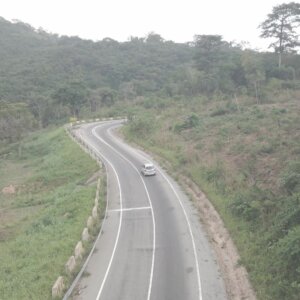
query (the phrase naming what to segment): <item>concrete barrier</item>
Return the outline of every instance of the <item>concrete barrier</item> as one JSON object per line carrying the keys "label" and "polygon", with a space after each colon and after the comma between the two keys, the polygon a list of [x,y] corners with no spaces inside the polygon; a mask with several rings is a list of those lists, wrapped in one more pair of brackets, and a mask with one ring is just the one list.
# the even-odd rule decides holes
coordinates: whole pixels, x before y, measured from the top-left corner
{"label": "concrete barrier", "polygon": [[81,241],[79,241],[76,246],[75,249],[74,253],[75,255],[75,260],[77,261],[78,259],[82,259],[84,252],[84,250],[83,245]]}
{"label": "concrete barrier", "polygon": [[94,223],[93,217],[91,216],[89,216],[87,222],[87,228],[90,229],[93,227]]}
{"label": "concrete barrier", "polygon": [[95,219],[96,220],[98,216],[98,208],[96,205],[93,207],[92,214],[93,219]]}
{"label": "concrete barrier", "polygon": [[62,276],[59,276],[55,283],[54,284],[52,288],[52,298],[57,298],[61,297],[64,289],[64,280]]}
{"label": "concrete barrier", "polygon": [[65,267],[66,273],[71,274],[72,274],[76,266],[76,261],[74,256],[71,256],[65,265]]}
{"label": "concrete barrier", "polygon": [[88,228],[84,228],[83,232],[82,233],[82,241],[88,241],[90,237],[89,235]]}

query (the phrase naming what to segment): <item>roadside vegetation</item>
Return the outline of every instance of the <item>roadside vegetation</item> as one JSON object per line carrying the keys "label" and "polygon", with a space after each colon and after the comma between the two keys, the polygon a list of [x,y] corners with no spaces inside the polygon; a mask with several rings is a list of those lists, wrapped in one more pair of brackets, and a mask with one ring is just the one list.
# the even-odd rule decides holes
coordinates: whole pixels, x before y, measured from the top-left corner
{"label": "roadside vegetation", "polygon": [[[81,151],[79,147],[71,141],[62,128],[41,131],[30,135],[19,144],[13,144],[1,149],[0,164],[0,222],[0,263],[1,267],[0,278],[0,299],[51,299],[51,287],[59,275],[64,274],[64,265],[72,254],[77,241],[81,239],[81,234],[94,203],[96,184],[86,185],[87,180],[98,170],[96,163]],[[4,192],[4,187],[11,187]]]}

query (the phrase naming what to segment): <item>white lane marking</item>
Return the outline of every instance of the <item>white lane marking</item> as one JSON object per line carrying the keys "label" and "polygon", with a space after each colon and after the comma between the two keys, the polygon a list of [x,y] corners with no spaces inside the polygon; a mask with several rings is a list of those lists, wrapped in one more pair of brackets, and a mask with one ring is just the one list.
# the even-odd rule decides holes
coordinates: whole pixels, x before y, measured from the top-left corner
{"label": "white lane marking", "polygon": [[122,210],[123,212],[126,211],[143,210],[147,210],[152,208],[149,206],[146,207],[141,207],[129,208],[117,209],[107,210],[110,212],[120,212]]}
{"label": "white lane marking", "polygon": [[[190,235],[191,237],[194,255],[197,272],[197,277],[199,300],[202,300],[202,292],[201,281],[199,265],[198,257],[195,242],[194,236],[192,230],[192,229],[187,213],[181,200],[176,190],[170,181],[163,172],[159,170],[159,172],[164,178],[170,186],[174,193],[183,211],[189,230]],[[129,147],[132,152],[136,153],[141,157],[144,159],[144,156],[140,153],[136,151],[131,147]],[[108,131],[110,137],[118,143],[119,143],[114,136],[110,133],[111,127]],[[117,125],[114,127],[118,127],[121,125]]]}
{"label": "white lane marking", "polygon": [[105,141],[96,133],[96,129],[102,126],[100,124],[99,126],[95,126],[92,130],[92,134],[103,143],[113,150],[115,152],[132,166],[134,170],[138,173],[145,189],[151,210],[152,215],[153,231],[153,245],[152,260],[150,276],[149,281],[149,285],[148,289],[147,300],[150,300],[151,296],[152,287],[154,270],[155,261],[156,241],[156,229],[155,218],[151,199],[147,188],[144,179],[141,175],[139,171],[134,164],[118,151],[113,147]]}
{"label": "white lane marking", "polygon": [[[90,147],[97,153],[110,165],[117,179],[120,196],[120,209],[121,207],[119,222],[118,230],[116,239],[112,253],[104,278],[103,278],[101,286],[97,295],[96,300],[99,300],[104,287],[104,285],[108,276],[116,250],[119,239],[122,224],[123,214],[122,207],[123,203],[122,198],[122,191],[120,181],[117,173],[112,163],[104,155],[100,153],[98,149],[93,146],[94,145],[89,144]],[[84,140],[81,134],[79,133],[80,136],[82,140]]]}
{"label": "white lane marking", "polygon": [[199,266],[198,257],[196,247],[191,225],[186,211],[180,198],[174,187],[167,177],[159,170],[160,173],[165,179],[171,187],[176,197],[177,198],[184,213],[185,218],[188,225],[189,231],[191,238],[192,242],[195,261],[197,272],[198,286],[199,300],[202,300],[202,293],[201,282]]}

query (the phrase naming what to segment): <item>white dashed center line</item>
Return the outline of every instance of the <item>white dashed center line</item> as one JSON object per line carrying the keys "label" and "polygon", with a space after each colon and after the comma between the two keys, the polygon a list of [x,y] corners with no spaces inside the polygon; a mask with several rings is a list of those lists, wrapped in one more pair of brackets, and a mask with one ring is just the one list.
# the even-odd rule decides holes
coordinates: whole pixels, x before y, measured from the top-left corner
{"label": "white dashed center line", "polygon": [[119,212],[123,211],[121,212],[128,211],[143,210],[151,209],[151,207],[149,206],[145,207],[140,207],[130,208],[116,209],[108,210],[108,212]]}

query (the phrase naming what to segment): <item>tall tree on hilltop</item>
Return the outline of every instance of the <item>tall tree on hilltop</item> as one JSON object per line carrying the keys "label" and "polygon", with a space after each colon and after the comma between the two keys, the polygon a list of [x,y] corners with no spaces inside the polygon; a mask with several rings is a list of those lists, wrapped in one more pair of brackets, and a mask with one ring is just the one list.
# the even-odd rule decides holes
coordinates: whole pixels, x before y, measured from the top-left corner
{"label": "tall tree on hilltop", "polygon": [[194,60],[196,69],[199,70],[200,92],[211,93],[218,91],[227,91],[234,89],[232,85],[232,75],[234,67],[233,61],[233,57],[235,53],[230,43],[224,41],[220,35],[195,35],[194,38]]}
{"label": "tall tree on hilltop", "polygon": [[248,50],[244,50],[241,56],[241,63],[244,70],[245,76],[246,81],[250,92],[254,87],[255,96],[257,103],[258,105],[260,101],[259,93],[260,95],[260,87],[262,83],[266,78],[266,76],[263,64],[262,56],[259,56],[256,51]]}
{"label": "tall tree on hilltop", "polygon": [[163,43],[164,41],[164,40],[160,35],[155,33],[156,32],[151,32],[147,35],[146,40],[146,42],[149,43],[154,43],[158,44],[159,43]]}
{"label": "tall tree on hilltop", "polygon": [[226,46],[227,48],[228,43],[222,40],[222,36],[218,35],[194,35],[194,43],[196,52],[194,57],[197,69],[209,73],[218,66],[224,57],[225,53],[224,50]]}
{"label": "tall tree on hilltop", "polygon": [[289,3],[280,5],[273,7],[272,13],[268,14],[267,19],[259,26],[262,30],[260,37],[265,38],[276,38],[275,42],[271,43],[268,47],[274,48],[275,52],[279,54],[278,63],[279,68],[281,67],[282,57],[283,52],[293,52],[296,47],[300,45],[300,44],[298,39],[299,35],[296,30],[300,24],[300,4],[295,2],[291,2]]}

